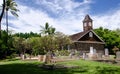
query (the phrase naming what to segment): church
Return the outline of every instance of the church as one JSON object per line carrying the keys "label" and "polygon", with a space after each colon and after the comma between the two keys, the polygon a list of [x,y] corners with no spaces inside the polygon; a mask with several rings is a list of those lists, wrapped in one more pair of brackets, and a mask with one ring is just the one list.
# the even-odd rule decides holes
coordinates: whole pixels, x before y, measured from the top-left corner
{"label": "church", "polygon": [[73,43],[72,45],[72,49],[74,49],[78,51],[83,55],[83,53],[87,53],[94,54],[95,53],[103,55],[105,54],[104,48],[105,44],[105,42],[94,32],[93,27],[93,21],[90,17],[89,15],[86,15],[83,21],[83,32],[81,32],[71,35],[70,37]]}

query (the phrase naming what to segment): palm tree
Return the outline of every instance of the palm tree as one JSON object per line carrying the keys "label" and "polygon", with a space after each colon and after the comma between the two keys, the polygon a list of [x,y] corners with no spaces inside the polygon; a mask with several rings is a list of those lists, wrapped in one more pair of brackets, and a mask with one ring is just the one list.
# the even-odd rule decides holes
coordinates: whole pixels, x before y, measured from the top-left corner
{"label": "palm tree", "polygon": [[55,34],[55,27],[54,29],[51,25],[50,27],[48,23],[46,23],[45,26],[46,27],[40,26],[42,28],[41,33],[45,35],[51,35]]}
{"label": "palm tree", "polygon": [[7,30],[6,28],[8,34],[8,11],[10,11],[12,15],[16,16],[17,18],[18,16],[18,14],[16,12],[20,11],[16,8],[17,6],[16,2],[13,0],[6,0],[6,5],[5,3],[6,8],[5,6],[6,14],[6,22]]}
{"label": "palm tree", "polygon": [[[48,23],[47,24],[46,22],[45,27],[41,26],[42,30],[41,31],[42,34],[46,36],[43,37],[44,41],[43,42],[45,41],[45,45],[44,43],[45,47],[44,45],[46,52],[47,50],[46,56],[48,56],[44,59],[48,59],[49,58],[47,57],[52,55],[53,43],[53,38],[54,40],[53,36],[54,37],[53,35],[55,34],[55,27],[54,29],[51,25],[50,27]],[[46,60],[45,63],[49,62],[51,60]]]}
{"label": "palm tree", "polygon": [[[5,0],[3,0],[2,10],[0,15],[0,40],[2,40],[2,36],[1,35],[2,35],[1,31],[2,33],[1,28],[1,22],[4,14],[5,8]],[[2,45],[3,44],[0,44],[0,49]]]}
{"label": "palm tree", "polygon": [[48,31],[49,25],[47,22],[45,25],[45,28],[44,26],[40,26],[41,28],[40,32],[41,31],[42,32],[40,33],[46,35]]}
{"label": "palm tree", "polygon": [[17,18],[18,16],[18,14],[16,12],[20,11],[16,8],[17,6],[16,2],[13,0],[6,0],[5,4],[6,16],[6,25],[7,29],[6,27],[7,33],[7,46],[8,44],[8,11],[10,11],[12,15],[16,16]]}

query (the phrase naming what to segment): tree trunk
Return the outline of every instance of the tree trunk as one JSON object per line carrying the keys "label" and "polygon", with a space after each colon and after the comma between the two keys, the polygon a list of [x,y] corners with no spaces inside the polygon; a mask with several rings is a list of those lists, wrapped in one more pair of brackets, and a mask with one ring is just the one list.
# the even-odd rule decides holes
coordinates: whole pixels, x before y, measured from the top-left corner
{"label": "tree trunk", "polygon": [[30,56],[30,60],[32,56],[32,55],[31,53]]}
{"label": "tree trunk", "polygon": [[0,20],[0,31],[1,29],[1,22],[4,14],[5,8],[5,0],[3,0],[2,13],[1,11]]}
{"label": "tree trunk", "polygon": [[6,10],[6,26],[7,36],[8,34],[8,10]]}
{"label": "tree trunk", "polygon": [[6,26],[7,38],[7,48],[8,46],[8,10],[6,10]]}
{"label": "tree trunk", "polygon": [[3,0],[2,13],[1,11],[0,20],[0,38],[1,36],[1,22],[4,14],[5,8],[5,0]]}
{"label": "tree trunk", "polygon": [[47,64],[48,63],[50,63],[52,58],[51,53],[49,50],[45,56],[44,54],[43,62]]}

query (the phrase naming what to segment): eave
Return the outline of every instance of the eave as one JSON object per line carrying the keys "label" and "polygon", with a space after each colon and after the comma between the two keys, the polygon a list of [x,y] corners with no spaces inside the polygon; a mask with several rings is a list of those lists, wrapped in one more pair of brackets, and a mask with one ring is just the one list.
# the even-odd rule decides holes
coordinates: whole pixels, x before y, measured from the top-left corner
{"label": "eave", "polygon": [[93,41],[73,41],[74,43],[78,42],[76,43],[90,43],[90,44],[92,43],[95,44],[93,43],[98,44],[105,44],[105,42],[101,42]]}

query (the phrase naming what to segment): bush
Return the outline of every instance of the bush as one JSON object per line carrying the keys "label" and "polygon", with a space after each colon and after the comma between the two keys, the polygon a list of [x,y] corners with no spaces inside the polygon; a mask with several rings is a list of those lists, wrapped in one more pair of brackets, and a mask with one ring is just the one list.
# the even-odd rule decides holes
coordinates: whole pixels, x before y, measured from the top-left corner
{"label": "bush", "polygon": [[11,59],[17,57],[18,57],[18,55],[14,53],[12,54],[11,55],[6,57],[6,59]]}
{"label": "bush", "polygon": [[55,55],[60,56],[69,56],[70,52],[67,51],[69,50],[61,50],[57,52],[55,52]]}

